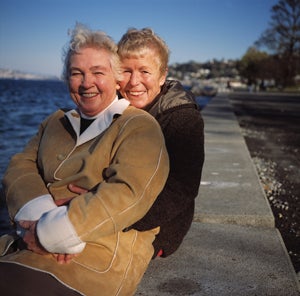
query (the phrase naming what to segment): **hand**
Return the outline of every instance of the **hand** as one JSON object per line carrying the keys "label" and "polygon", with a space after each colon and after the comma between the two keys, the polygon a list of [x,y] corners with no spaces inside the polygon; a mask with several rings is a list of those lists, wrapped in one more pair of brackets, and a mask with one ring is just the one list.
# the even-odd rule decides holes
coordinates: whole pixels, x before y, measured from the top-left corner
{"label": "hand", "polygon": [[21,227],[25,229],[26,230],[24,235],[23,240],[27,245],[27,248],[32,251],[38,254],[43,255],[52,254],[52,255],[56,260],[59,264],[66,264],[70,263],[72,259],[78,256],[80,254],[56,254],[50,253],[43,248],[39,242],[36,233],[36,225],[38,221],[20,221],[19,223]]}
{"label": "hand", "polygon": [[26,244],[29,251],[30,250],[38,254],[43,255],[49,254],[49,252],[44,249],[40,243],[37,236],[36,231],[36,226],[38,221],[20,221],[19,223],[21,227],[25,230],[26,230],[24,236],[23,235],[23,240]]}
{"label": "hand", "polygon": [[52,255],[56,260],[59,264],[66,264],[70,263],[72,259],[78,256],[80,254],[52,254]]}
{"label": "hand", "polygon": [[[66,264],[70,263],[72,259],[78,256],[80,254],[52,254],[52,256],[56,259],[59,264]],[[86,193],[89,191],[85,189],[77,186],[73,184],[69,184],[68,186],[69,190],[73,192],[73,193],[80,194]],[[73,196],[75,197],[63,198],[65,199],[56,200],[55,203],[57,206],[66,205],[74,198],[77,196]]]}
{"label": "hand", "polygon": [[54,202],[57,206],[68,205],[73,198],[75,198],[75,196],[73,197],[65,198],[57,200],[54,200]]}
{"label": "hand", "polygon": [[83,188],[73,184],[69,184],[68,187],[71,192],[78,194],[83,194],[88,192],[89,191]]}
{"label": "hand", "polygon": [[[73,184],[69,184],[68,186],[69,190],[73,192],[73,193],[80,194],[86,193],[89,191],[85,189],[77,186]],[[68,205],[71,200],[77,196],[72,196],[74,197],[70,197],[57,200],[54,201],[57,206]]]}

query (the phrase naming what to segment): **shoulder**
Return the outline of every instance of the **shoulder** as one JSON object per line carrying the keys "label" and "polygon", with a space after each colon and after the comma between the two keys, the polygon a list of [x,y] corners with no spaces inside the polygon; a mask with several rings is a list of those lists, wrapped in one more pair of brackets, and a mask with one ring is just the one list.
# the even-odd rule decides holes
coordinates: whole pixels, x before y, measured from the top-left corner
{"label": "shoulder", "polygon": [[162,116],[158,121],[162,123],[163,122],[167,123],[170,126],[180,126],[187,129],[192,126],[197,126],[202,129],[204,124],[202,116],[200,110],[195,108],[193,105],[187,105],[187,104],[181,106],[177,108],[173,108],[169,110],[165,113]]}
{"label": "shoulder", "polygon": [[145,121],[151,123],[157,124],[157,122],[155,118],[149,113],[144,110],[140,109],[137,108],[132,106],[128,106],[128,107],[123,113],[123,120],[138,120]]}
{"label": "shoulder", "polygon": [[117,118],[115,122],[119,128],[120,129],[124,130],[125,129],[133,131],[141,130],[142,129],[146,132],[147,129],[147,133],[157,133],[161,134],[161,128],[159,124],[155,118],[152,115],[145,111],[132,106],[128,106],[121,115]]}
{"label": "shoulder", "polygon": [[59,109],[49,115],[45,118],[42,124],[45,124],[50,121],[57,120],[63,117],[64,117],[65,113],[66,112],[62,109]]}

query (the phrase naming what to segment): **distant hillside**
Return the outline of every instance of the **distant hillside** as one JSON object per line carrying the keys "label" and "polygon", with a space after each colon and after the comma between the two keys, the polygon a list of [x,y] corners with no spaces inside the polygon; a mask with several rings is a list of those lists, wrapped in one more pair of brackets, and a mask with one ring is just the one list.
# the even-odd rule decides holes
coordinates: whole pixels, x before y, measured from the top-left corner
{"label": "distant hillside", "polygon": [[0,68],[0,79],[16,79],[35,80],[59,80],[59,78],[55,76],[47,75],[36,74],[32,73],[28,73],[16,70],[6,69]]}

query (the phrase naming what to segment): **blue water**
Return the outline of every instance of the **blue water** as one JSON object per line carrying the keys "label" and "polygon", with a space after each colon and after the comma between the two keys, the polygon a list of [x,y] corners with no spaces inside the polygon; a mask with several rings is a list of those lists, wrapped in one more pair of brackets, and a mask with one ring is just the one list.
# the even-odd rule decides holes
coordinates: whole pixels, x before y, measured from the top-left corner
{"label": "blue water", "polygon": [[[18,80],[0,80],[0,103],[1,107],[0,128],[0,178],[1,180],[12,155],[22,150],[30,138],[37,132],[39,124],[50,114],[59,108],[73,108],[74,106],[69,96],[66,85],[60,81],[40,81]],[[4,207],[0,207],[0,235],[9,231],[8,218],[7,212]]]}
{"label": "blue water", "polygon": [[0,178],[2,179],[5,170],[8,164],[10,157],[23,149],[28,140],[37,132],[39,124],[50,114],[59,108],[74,106],[68,94],[67,88],[63,82],[59,81],[39,81],[17,80],[0,80],[0,101],[2,112],[0,119],[0,134],[1,138],[0,145]]}

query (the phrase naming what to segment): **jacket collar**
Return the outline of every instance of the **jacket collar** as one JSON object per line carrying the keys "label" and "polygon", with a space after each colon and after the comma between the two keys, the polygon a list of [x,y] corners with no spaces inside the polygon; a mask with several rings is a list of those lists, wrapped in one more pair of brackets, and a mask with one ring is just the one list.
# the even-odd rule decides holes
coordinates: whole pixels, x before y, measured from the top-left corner
{"label": "jacket collar", "polygon": [[154,99],[152,103],[144,109],[155,117],[168,112],[172,112],[172,110],[180,108],[191,107],[197,109],[198,107],[193,93],[185,89],[179,81],[173,80],[166,80],[165,84],[162,87],[160,94]]}
{"label": "jacket collar", "polygon": [[71,124],[73,129],[77,135],[77,139],[76,146],[78,146],[94,138],[105,131],[111,124],[116,114],[121,115],[128,106],[129,102],[125,99],[119,99],[116,97],[112,103],[104,110],[95,117],[90,119],[95,119],[91,125],[80,135],[80,116],[81,118],[80,112],[76,109],[71,110],[65,113],[65,115],[68,119]]}

